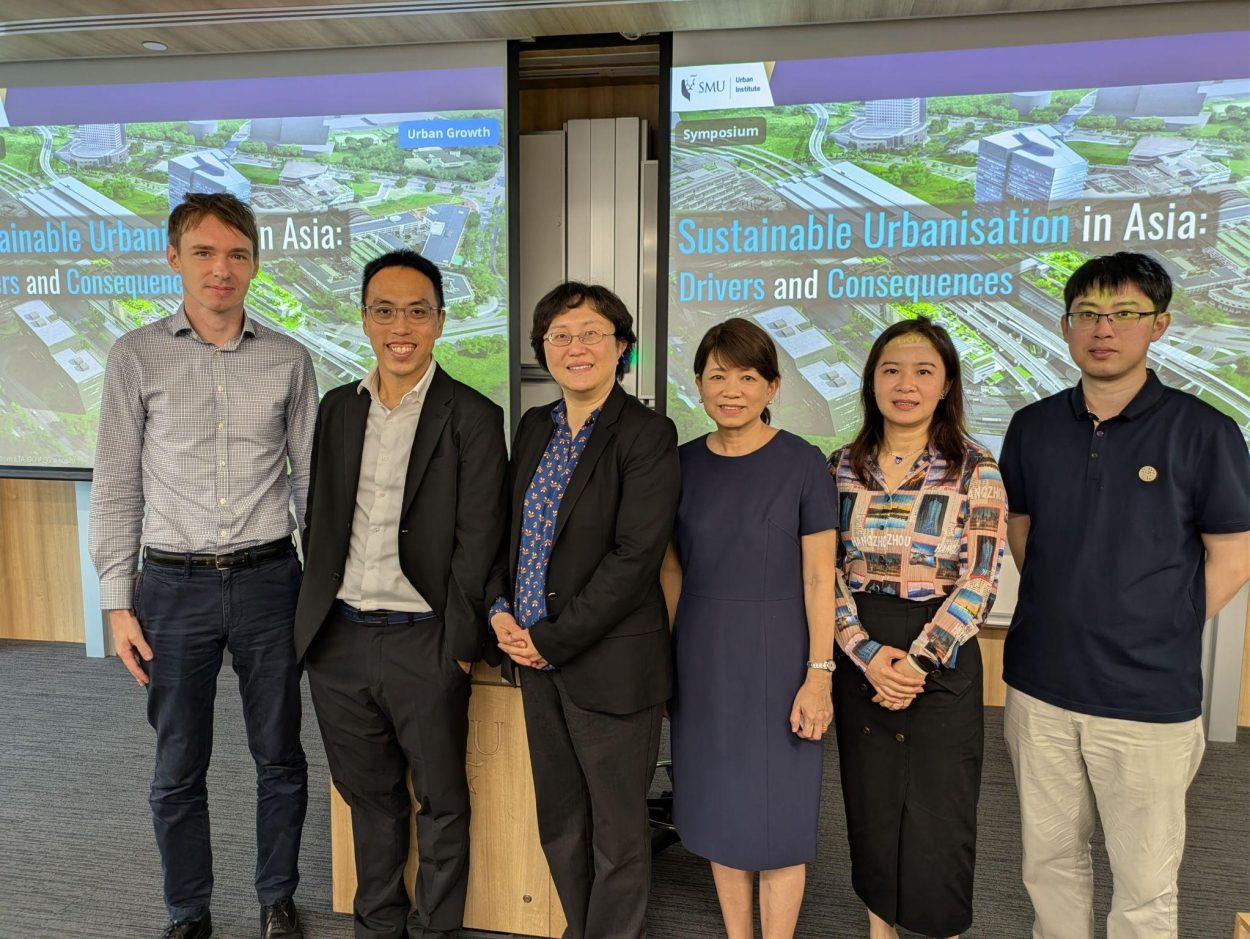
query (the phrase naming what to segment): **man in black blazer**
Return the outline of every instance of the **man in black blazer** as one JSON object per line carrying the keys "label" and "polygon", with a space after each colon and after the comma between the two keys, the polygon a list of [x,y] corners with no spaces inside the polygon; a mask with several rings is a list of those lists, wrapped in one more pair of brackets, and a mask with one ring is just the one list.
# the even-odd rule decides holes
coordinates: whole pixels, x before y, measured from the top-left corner
{"label": "man in black blazer", "polygon": [[409,908],[403,877],[409,846],[409,770],[417,803],[419,867],[415,894],[421,937],[456,936],[462,923],[468,878],[470,805],[465,767],[470,665],[481,657],[486,639],[484,590],[503,530],[506,456],[502,409],[440,369],[431,355],[445,318],[441,272],[416,252],[398,250],[367,264],[362,283],[362,324],[379,362],[364,380],[335,388],[323,398],[317,422],[308,499],[304,578],[296,613],[296,653],[305,664],[334,784],[351,808],[358,884],[354,907],[356,939],[404,939]]}
{"label": "man in black blazer", "polygon": [[529,410],[520,423],[512,450],[509,536],[492,584],[491,624],[505,653],[505,673],[520,681],[534,778],[540,836],[568,924],[565,939],[635,939],[644,935],[651,856],[646,799],[658,747],[662,705],[671,693],[671,663],[667,613],[658,578],[679,498],[680,477],[674,425],[624,392],[616,381],[633,343],[632,318],[619,299],[605,288],[572,283],[559,286],[538,303],[531,340],[539,359],[564,391],[561,401]]}

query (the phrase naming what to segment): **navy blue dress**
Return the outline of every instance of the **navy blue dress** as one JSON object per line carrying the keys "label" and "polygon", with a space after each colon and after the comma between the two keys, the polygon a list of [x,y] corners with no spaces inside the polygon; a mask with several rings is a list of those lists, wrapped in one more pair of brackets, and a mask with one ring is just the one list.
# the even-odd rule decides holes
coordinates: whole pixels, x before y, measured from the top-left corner
{"label": "navy blue dress", "polygon": [[743,870],[770,870],[815,860],[822,770],[822,743],[802,740],[790,730],[789,717],[795,696],[806,676],[809,641],[802,578],[800,536],[836,528],[835,489],[820,452],[797,436],[780,430],[766,445],[748,455],[726,458],[710,451],[704,436],[681,447],[682,493],[673,537],[683,570],[682,591],[674,626],[675,677],[671,709],[675,823],[684,845],[690,851],[722,865]]}

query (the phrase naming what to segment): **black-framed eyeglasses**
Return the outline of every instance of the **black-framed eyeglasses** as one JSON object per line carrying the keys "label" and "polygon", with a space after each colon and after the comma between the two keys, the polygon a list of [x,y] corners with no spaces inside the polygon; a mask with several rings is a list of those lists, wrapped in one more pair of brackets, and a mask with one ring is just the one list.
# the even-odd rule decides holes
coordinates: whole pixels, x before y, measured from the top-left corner
{"label": "black-framed eyeglasses", "polygon": [[440,308],[419,303],[402,308],[389,304],[378,304],[362,306],[366,314],[375,322],[381,325],[385,325],[394,322],[401,311],[408,322],[419,325],[428,322],[442,312]]}
{"label": "black-framed eyeglasses", "polygon": [[1095,328],[1100,319],[1105,318],[1111,325],[1116,326],[1133,327],[1147,316],[1159,316],[1163,311],[1153,310],[1147,311],[1121,310],[1108,313],[1104,313],[1093,311],[1083,311],[1069,312],[1065,314],[1067,324],[1069,329],[1080,330],[1087,330]]}
{"label": "black-framed eyeglasses", "polygon": [[607,333],[594,329],[589,329],[576,334],[564,332],[550,332],[543,337],[546,342],[554,346],[569,346],[575,338],[585,345],[595,345],[607,337],[616,335],[613,333]]}

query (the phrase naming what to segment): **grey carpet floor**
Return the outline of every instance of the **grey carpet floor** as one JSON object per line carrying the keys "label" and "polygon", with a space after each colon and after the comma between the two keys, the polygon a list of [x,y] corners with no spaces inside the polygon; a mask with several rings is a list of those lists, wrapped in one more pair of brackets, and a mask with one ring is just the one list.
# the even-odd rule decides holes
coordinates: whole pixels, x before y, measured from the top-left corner
{"label": "grey carpet floor", "polygon": [[[160,868],[152,838],[147,792],[154,742],[144,716],[144,695],[116,660],[86,660],[80,646],[0,641],[0,939],[145,939],[158,935],[164,923]],[[1250,910],[1250,731],[1237,744],[1211,744],[1190,795],[1188,842],[1181,874],[1180,932],[1183,939],[1229,939],[1235,910]],[[254,856],[254,771],[246,748],[234,675],[225,667],[219,684],[214,756],[209,782],[216,874],[213,913],[217,936],[226,939],[256,937],[256,908],[251,885]],[[1019,822],[1010,767],[1001,737],[1001,711],[988,709],[975,896],[976,922],[965,939],[1028,939],[1032,912],[1020,880]],[[820,860],[810,868],[799,937],[866,937],[863,909],[851,890],[835,748],[830,739],[826,753]],[[303,845],[301,887],[297,895],[309,939],[350,938],[351,918],[330,912],[330,855],[328,833],[328,772],[308,703],[303,738],[310,764],[310,804]],[[713,885],[706,864],[677,846],[664,851],[654,862],[648,934],[661,939],[723,936]],[[1110,904],[1109,874],[1100,840],[1096,842],[1097,918],[1101,923]]]}

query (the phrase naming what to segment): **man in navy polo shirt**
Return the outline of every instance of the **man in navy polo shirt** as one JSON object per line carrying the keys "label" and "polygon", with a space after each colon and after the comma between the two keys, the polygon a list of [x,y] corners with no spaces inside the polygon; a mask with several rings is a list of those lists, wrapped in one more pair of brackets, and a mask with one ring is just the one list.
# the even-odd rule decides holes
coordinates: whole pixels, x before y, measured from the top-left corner
{"label": "man in navy polo shirt", "polygon": [[1188,393],[1166,387],[1146,365],[1148,346],[1162,337],[1170,322],[1171,280],[1159,263],[1141,254],[1119,253],[1089,260],[1067,281],[1061,330],[1082,377],[1078,385],[1020,410],[1009,425],[1000,461],[1009,500],[1008,542],[1023,576],[1003,659],[1007,692],[1005,732],[1019,791],[1023,833],[1023,878],[1035,908],[1034,939],[1093,939],[1092,874],[1089,842],[1098,808],[1115,883],[1107,939],[1163,939],[1177,936],[1177,875],[1185,840],[1185,794],[1203,755],[1201,629],[1250,578],[1250,458],[1236,422]]}

